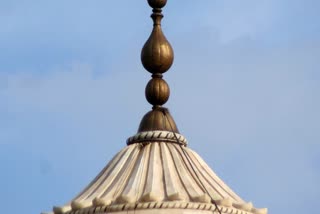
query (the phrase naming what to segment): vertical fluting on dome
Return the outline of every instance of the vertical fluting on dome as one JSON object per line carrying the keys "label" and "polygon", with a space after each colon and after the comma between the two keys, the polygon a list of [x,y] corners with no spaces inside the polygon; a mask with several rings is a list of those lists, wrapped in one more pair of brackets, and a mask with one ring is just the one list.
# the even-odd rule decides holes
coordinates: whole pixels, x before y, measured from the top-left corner
{"label": "vertical fluting on dome", "polygon": [[153,106],[152,110],[145,115],[140,123],[139,132],[146,131],[161,130],[178,132],[176,125],[168,110],[162,107],[168,100],[170,95],[170,89],[168,84],[163,78],[163,74],[169,70],[173,63],[174,59],[174,53],[172,48],[162,31],[161,25],[161,21],[163,17],[162,9],[166,4],[168,0],[148,0],[149,6],[153,8],[153,12],[151,16],[153,23],[153,29],[149,38],[146,42],[141,52],[141,61],[144,68],[152,74],[152,78],[148,83],[145,90],[145,95],[148,102]]}

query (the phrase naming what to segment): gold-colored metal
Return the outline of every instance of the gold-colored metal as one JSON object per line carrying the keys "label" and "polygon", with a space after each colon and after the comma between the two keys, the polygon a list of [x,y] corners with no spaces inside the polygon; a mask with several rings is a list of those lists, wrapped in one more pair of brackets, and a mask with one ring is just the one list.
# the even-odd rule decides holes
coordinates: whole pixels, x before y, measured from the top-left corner
{"label": "gold-colored metal", "polygon": [[167,1],[168,0],[148,0],[148,2],[150,6],[150,7],[155,8],[162,8],[166,5]]}
{"label": "gold-colored metal", "polygon": [[140,124],[138,132],[159,130],[170,131],[178,133],[177,127],[172,117],[167,109],[162,107],[167,101],[170,95],[170,90],[168,85],[163,78],[162,74],[169,70],[173,63],[174,59],[174,53],[172,48],[162,31],[161,26],[161,21],[163,17],[162,13],[162,9],[166,4],[168,0],[148,0],[149,5],[153,8],[153,12],[151,16],[153,20],[153,29],[151,34],[144,46],[141,53],[141,60],[144,68],[152,74],[152,78],[146,86],[145,95],[148,102],[153,105],[153,109],[144,116]]}
{"label": "gold-colored metal", "polygon": [[161,106],[166,103],[169,98],[170,94],[170,90],[168,85],[166,81],[161,78],[152,78],[149,82],[146,87],[145,93],[147,101],[151,104],[155,106]]}
{"label": "gold-colored metal", "polygon": [[143,118],[141,122],[139,127],[138,132],[151,131],[159,130],[164,131],[168,131],[172,132],[179,133],[179,131],[174,120],[169,112],[166,108],[159,107],[155,107],[153,110],[148,112]]}
{"label": "gold-colored metal", "polygon": [[160,73],[164,73],[173,65],[174,55],[173,50],[170,44],[164,35],[161,28],[161,20],[163,16],[160,9],[153,9],[153,13],[151,16],[154,22],[153,30],[149,38],[145,44],[142,50],[141,55],[141,60],[143,65],[146,70],[153,74]]}

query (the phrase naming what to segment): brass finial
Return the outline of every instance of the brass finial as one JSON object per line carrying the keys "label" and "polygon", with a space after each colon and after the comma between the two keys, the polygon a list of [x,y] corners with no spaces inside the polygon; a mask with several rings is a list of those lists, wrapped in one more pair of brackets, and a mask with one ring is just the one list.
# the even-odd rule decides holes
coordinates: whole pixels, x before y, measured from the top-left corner
{"label": "brass finial", "polygon": [[173,63],[174,57],[174,53],[170,44],[164,35],[161,28],[161,21],[163,17],[162,9],[166,4],[168,0],[148,0],[148,4],[153,8],[153,12],[151,16],[153,20],[153,29],[151,34],[144,46],[141,53],[141,60],[145,69],[152,74],[152,78],[149,82],[146,87],[145,93],[147,101],[153,106],[153,110],[147,113],[142,120],[138,131],[164,130],[178,132],[178,130],[173,119],[169,113],[168,110],[162,107],[168,100],[170,95],[170,90],[168,85],[163,78],[163,73],[169,70]]}
{"label": "brass finial", "polygon": [[161,74],[166,72],[170,68],[173,63],[174,55],[173,50],[170,44],[167,40],[162,31],[161,26],[161,21],[163,17],[161,8],[165,6],[167,1],[165,0],[148,0],[149,5],[153,8],[153,13],[151,16],[153,20],[154,24],[153,30],[149,38],[145,44],[142,50],[141,57],[142,63],[146,70],[153,74]]}
{"label": "brass finial", "polygon": [[168,85],[165,80],[162,79],[162,74],[166,72],[170,68],[173,63],[174,55],[173,50],[170,44],[167,40],[162,31],[161,26],[161,20],[163,17],[161,8],[165,6],[167,2],[166,0],[148,0],[149,5],[153,8],[153,13],[151,16],[153,20],[154,24],[153,30],[149,38],[145,44],[142,50],[141,56],[141,60],[143,65],[146,70],[153,74],[151,79],[148,84],[146,88],[146,97],[149,103],[155,106],[161,106],[166,103],[169,98],[170,94],[170,90]]}

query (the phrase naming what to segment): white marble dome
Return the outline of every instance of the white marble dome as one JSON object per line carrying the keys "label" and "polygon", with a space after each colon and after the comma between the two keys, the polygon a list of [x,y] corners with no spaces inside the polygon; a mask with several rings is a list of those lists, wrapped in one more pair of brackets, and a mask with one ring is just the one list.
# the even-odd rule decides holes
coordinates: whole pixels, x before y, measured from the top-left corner
{"label": "white marble dome", "polygon": [[[69,203],[63,206],[58,207],[54,207],[54,214],[61,214],[112,213],[127,213],[131,211],[138,213],[208,213],[217,212],[216,204],[221,213],[254,214],[263,214],[267,213],[267,209],[257,209],[253,207],[252,203],[244,201],[225,184],[211,169],[198,154],[187,147],[185,138],[181,135],[163,131],[151,131],[138,134],[128,140],[129,145],[120,151],[91,183],[77,196]],[[173,141],[175,136],[180,139],[175,144]]]}

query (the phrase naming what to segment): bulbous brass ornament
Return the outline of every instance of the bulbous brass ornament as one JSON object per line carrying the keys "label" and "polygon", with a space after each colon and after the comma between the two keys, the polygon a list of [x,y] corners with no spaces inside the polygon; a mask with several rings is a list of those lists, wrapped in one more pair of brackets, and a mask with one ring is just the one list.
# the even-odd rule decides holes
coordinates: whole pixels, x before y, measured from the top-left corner
{"label": "bulbous brass ornament", "polygon": [[155,25],[151,34],[144,46],[141,53],[141,60],[143,65],[146,70],[153,74],[160,73],[164,73],[169,70],[173,63],[174,57],[174,53],[172,48],[170,44],[166,38],[163,33],[160,25]]}
{"label": "bulbous brass ornament", "polygon": [[150,7],[155,8],[162,8],[166,5],[167,1],[168,0],[148,0],[148,2],[150,6]]}
{"label": "bulbous brass ornament", "polygon": [[164,104],[168,101],[170,95],[170,91],[169,86],[166,81],[160,78],[154,78],[150,80],[146,87],[145,93],[147,101],[154,106],[160,106]]}

